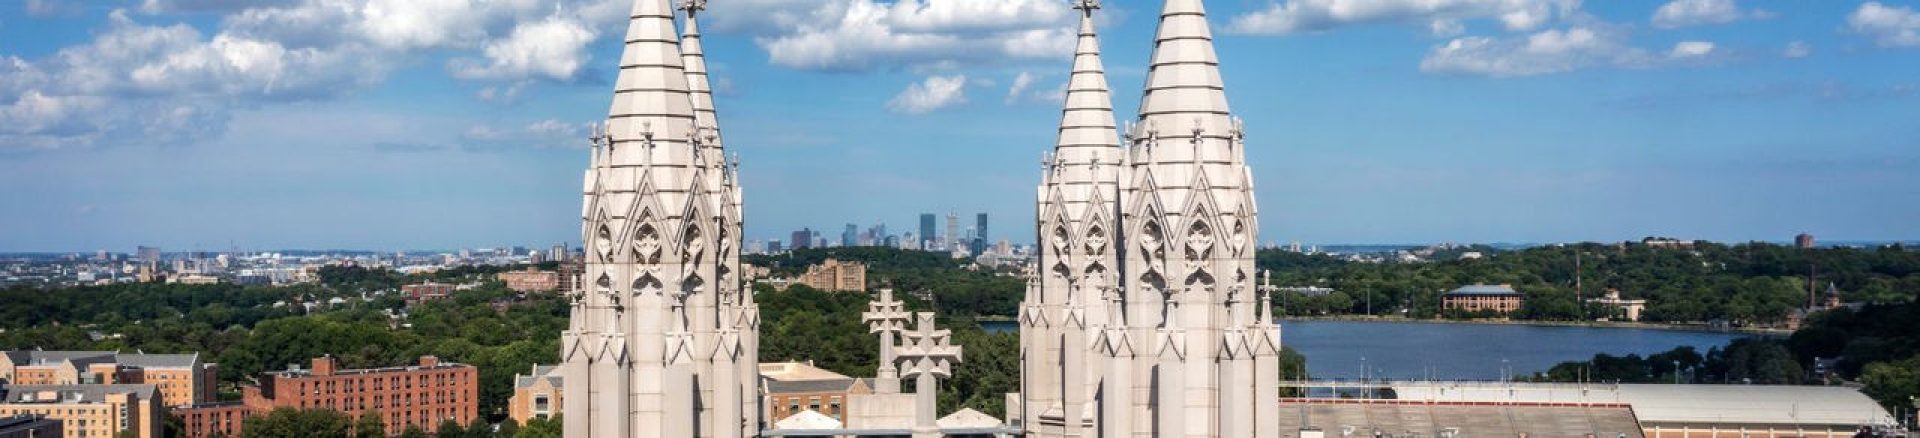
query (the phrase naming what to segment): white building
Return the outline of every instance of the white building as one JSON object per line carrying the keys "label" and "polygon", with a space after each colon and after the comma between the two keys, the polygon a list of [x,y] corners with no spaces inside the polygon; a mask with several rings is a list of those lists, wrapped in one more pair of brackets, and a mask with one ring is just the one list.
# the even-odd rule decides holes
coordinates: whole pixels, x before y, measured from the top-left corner
{"label": "white building", "polygon": [[1202,0],[1164,0],[1138,119],[1126,130],[1124,147],[1116,127],[1092,18],[1098,0],[1077,0],[1084,13],[1058,138],[1036,196],[1040,239],[1037,279],[1030,283],[1021,312],[1022,392],[1008,412],[1033,437],[1217,437],[1240,438],[1283,436],[1277,421],[1280,333],[1268,307],[1256,303],[1254,253],[1258,227],[1250,172],[1245,163],[1242,123],[1230,113]]}
{"label": "white building", "polygon": [[677,2],[687,14],[684,34],[676,33],[675,6],[668,0],[636,0],[633,5],[607,122],[595,129],[589,169],[585,172],[582,216],[586,268],[562,342],[564,433],[570,437],[696,437],[737,438],[757,435],[761,429],[757,377],[757,310],[739,275],[740,209],[736,169],[727,161],[711,95],[695,16],[705,6],[702,0]]}

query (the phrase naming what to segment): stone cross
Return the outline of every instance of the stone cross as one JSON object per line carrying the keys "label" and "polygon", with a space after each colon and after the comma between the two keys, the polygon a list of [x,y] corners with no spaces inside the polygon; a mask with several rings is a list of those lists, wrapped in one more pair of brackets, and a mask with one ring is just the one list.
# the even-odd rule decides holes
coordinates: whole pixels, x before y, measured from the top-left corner
{"label": "stone cross", "polygon": [[914,329],[905,333],[904,350],[900,352],[896,360],[905,367],[902,375],[916,377],[915,417],[916,421],[912,429],[914,438],[933,438],[941,436],[936,421],[937,417],[935,392],[936,378],[950,377],[952,364],[962,361],[962,347],[950,343],[951,331],[934,327],[934,312],[918,312]]}
{"label": "stone cross", "polygon": [[911,314],[904,309],[904,303],[894,298],[891,289],[880,289],[880,296],[875,300],[869,302],[868,311],[862,314],[863,321],[870,326],[870,333],[880,333],[880,361],[876,383],[876,392],[884,394],[894,394],[900,391],[898,369],[895,363],[895,354],[896,334],[905,331],[905,325],[911,318]]}

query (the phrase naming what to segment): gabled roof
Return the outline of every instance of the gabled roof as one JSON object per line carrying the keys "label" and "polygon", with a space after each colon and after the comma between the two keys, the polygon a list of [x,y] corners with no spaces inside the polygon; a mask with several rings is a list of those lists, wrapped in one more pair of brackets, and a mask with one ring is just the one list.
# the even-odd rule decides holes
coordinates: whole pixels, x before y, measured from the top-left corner
{"label": "gabled roof", "polygon": [[524,375],[516,374],[515,379],[515,388],[523,388],[530,387],[541,381],[546,381],[551,387],[558,388],[563,388],[563,379],[558,366],[554,365],[545,365],[535,364],[532,369],[532,375]]}
{"label": "gabled roof", "polygon": [[840,421],[809,409],[792,415],[775,423],[773,428],[777,430],[782,429],[811,430],[828,430],[839,429],[843,426]]}
{"label": "gabled roof", "polygon": [[1001,420],[970,408],[966,408],[936,420],[936,424],[942,428],[982,428],[999,427],[1004,425]]}

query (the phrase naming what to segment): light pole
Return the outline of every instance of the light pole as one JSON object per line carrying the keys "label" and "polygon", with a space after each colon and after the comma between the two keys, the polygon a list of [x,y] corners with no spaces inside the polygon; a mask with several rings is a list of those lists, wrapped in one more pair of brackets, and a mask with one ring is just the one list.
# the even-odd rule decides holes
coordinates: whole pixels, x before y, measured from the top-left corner
{"label": "light pole", "polygon": [[1674,360],[1673,362],[1674,384],[1680,384],[1680,374],[1681,372],[1678,360]]}

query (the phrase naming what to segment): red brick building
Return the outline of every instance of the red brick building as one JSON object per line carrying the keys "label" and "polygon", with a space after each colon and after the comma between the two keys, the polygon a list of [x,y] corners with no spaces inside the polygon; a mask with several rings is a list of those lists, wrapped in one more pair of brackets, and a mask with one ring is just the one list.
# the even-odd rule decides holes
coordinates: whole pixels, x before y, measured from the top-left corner
{"label": "red brick building", "polygon": [[1446,309],[1473,312],[1489,311],[1499,314],[1508,314],[1519,310],[1526,300],[1523,294],[1515,290],[1509,285],[1481,285],[1477,284],[1458,288],[1445,294],[1443,304]]}
{"label": "red brick building", "polygon": [[557,290],[560,285],[560,275],[556,272],[540,271],[530,267],[523,271],[510,271],[497,274],[497,278],[504,283],[507,288],[520,292],[547,292]]}
{"label": "red brick building", "polygon": [[353,419],[371,410],[386,418],[387,431],[396,433],[412,425],[431,433],[446,419],[466,424],[479,416],[477,369],[469,365],[441,362],[434,356],[422,356],[418,365],[369,369],[338,369],[337,359],[327,356],[313,359],[311,368],[262,373],[259,385],[244,388],[244,402],[202,405],[174,410],[185,420],[187,437],[208,437],[219,431],[228,436],[239,436],[243,417],[269,412],[279,407],[337,410]]}
{"label": "red brick building", "polygon": [[401,287],[407,304],[411,305],[426,301],[442,299],[450,296],[454,290],[454,286],[450,284],[428,282],[428,283],[405,285]]}

